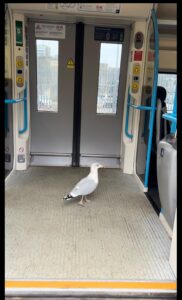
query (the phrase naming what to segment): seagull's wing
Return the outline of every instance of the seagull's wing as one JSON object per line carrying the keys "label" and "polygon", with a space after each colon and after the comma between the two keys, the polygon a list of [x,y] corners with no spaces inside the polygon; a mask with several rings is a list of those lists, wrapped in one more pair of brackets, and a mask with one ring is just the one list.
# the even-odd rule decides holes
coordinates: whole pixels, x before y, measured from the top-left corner
{"label": "seagull's wing", "polygon": [[73,197],[76,197],[82,195],[86,195],[92,193],[96,188],[98,184],[91,178],[87,176],[87,177],[84,178],[77,183],[77,184],[70,193]]}

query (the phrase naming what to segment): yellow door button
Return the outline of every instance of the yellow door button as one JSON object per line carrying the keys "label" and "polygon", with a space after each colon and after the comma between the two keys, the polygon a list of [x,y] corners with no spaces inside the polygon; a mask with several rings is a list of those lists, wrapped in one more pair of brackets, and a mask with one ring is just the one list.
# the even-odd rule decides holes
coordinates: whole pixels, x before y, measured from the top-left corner
{"label": "yellow door button", "polygon": [[133,69],[133,75],[138,75],[140,72],[140,66],[134,66]]}
{"label": "yellow door button", "polygon": [[16,82],[19,83],[23,83],[24,80],[23,77],[18,76],[16,79]]}
{"label": "yellow door button", "polygon": [[23,61],[17,61],[16,66],[19,67],[23,67]]}
{"label": "yellow door button", "polygon": [[132,92],[137,92],[139,87],[139,84],[137,83],[133,83],[132,86]]}

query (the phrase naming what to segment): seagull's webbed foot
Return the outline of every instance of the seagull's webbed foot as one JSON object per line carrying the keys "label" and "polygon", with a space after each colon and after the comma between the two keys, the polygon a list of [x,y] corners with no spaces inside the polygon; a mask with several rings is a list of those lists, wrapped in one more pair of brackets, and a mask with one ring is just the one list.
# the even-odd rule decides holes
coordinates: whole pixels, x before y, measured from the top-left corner
{"label": "seagull's webbed foot", "polygon": [[90,203],[90,202],[89,198],[88,200],[85,194],[85,201],[86,203]]}
{"label": "seagull's webbed foot", "polygon": [[83,195],[81,199],[78,203],[78,205],[84,206],[83,199]]}

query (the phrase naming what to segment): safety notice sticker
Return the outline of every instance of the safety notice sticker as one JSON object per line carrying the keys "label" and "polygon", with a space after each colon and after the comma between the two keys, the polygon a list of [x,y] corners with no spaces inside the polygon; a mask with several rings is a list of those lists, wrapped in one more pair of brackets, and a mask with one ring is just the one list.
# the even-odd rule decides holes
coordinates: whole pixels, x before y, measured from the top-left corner
{"label": "safety notice sticker", "polygon": [[35,36],[41,38],[50,38],[65,39],[65,25],[59,24],[53,24],[39,23],[35,23]]}

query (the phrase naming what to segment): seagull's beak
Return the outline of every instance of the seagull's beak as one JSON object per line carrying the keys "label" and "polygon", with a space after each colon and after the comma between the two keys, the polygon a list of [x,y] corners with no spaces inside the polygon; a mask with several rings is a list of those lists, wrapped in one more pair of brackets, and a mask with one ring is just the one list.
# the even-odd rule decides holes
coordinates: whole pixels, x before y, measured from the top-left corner
{"label": "seagull's beak", "polygon": [[100,164],[100,168],[104,168],[104,166]]}

